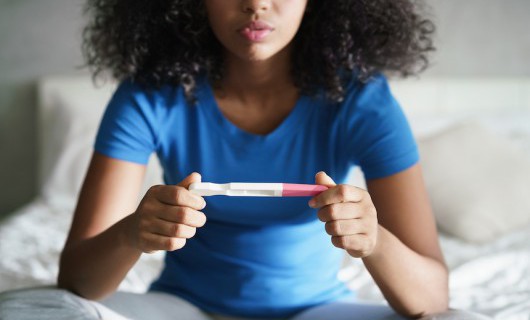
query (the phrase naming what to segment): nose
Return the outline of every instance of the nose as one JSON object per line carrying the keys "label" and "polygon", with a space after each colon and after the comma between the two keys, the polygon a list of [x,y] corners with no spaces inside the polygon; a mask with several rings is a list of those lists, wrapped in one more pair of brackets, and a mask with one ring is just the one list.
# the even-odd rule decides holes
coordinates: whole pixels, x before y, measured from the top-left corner
{"label": "nose", "polygon": [[241,3],[241,8],[244,13],[255,14],[268,11],[270,7],[270,0],[242,0]]}

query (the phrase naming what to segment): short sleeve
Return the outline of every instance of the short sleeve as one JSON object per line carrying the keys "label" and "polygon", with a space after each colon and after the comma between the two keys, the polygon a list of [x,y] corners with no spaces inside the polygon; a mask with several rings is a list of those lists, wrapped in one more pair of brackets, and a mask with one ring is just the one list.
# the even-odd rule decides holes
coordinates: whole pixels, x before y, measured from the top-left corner
{"label": "short sleeve", "polygon": [[344,150],[349,162],[360,165],[366,179],[372,179],[386,177],[404,170],[419,162],[418,148],[405,115],[399,104],[392,95],[386,77],[379,75],[366,83],[353,86],[349,90],[343,105],[344,113]]}
{"label": "short sleeve", "polygon": [[150,156],[156,148],[157,144],[157,123],[153,103],[143,90],[129,81],[124,81],[118,87],[106,109],[100,124],[95,143],[95,151],[112,158],[142,164],[147,164]]}

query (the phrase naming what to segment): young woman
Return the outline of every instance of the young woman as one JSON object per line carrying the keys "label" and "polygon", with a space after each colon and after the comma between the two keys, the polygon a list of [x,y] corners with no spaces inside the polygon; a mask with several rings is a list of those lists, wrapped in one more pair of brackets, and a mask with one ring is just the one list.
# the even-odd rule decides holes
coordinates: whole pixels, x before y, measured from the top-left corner
{"label": "young woman", "polygon": [[[24,310],[44,318],[47,309],[64,318],[203,319],[247,318],[286,319],[373,319],[427,316],[448,311],[448,274],[437,239],[437,232],[422,177],[416,145],[402,110],[392,96],[383,72],[409,75],[421,71],[427,64],[426,54],[433,49],[431,43],[432,23],[420,17],[412,0],[176,0],[170,1],[90,0],[87,7],[91,20],[85,31],[84,47],[88,63],[98,72],[110,71],[121,83],[108,106],[101,123],[91,161],[60,262],[59,289],[36,290],[11,295],[11,301],[47,301]],[[321,184],[330,188],[314,198],[274,198],[200,197],[187,190],[190,184],[201,180],[211,182],[280,182]],[[355,294],[336,278],[344,254],[361,259],[391,306],[370,306],[355,300]],[[141,254],[167,250],[164,269],[147,294],[114,292]],[[155,152],[164,170],[165,185],[153,186],[137,206],[137,199],[149,156]],[[344,183],[350,168],[360,166],[367,180],[367,191]],[[22,317],[14,303],[2,305],[13,318]]]}

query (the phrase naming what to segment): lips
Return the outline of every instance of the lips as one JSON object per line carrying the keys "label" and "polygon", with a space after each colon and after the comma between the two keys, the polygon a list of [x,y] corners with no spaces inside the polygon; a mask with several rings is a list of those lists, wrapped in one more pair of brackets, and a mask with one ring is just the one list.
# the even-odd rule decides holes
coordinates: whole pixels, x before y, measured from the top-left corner
{"label": "lips", "polygon": [[253,21],[248,23],[239,29],[239,33],[245,38],[250,41],[255,42],[261,41],[271,33],[275,29],[271,25],[263,21]]}

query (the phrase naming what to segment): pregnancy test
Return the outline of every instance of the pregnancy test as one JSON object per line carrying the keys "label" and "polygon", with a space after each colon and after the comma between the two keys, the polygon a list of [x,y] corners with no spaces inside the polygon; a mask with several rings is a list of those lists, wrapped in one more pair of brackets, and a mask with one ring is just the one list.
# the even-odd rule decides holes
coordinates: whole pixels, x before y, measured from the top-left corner
{"label": "pregnancy test", "polygon": [[205,182],[193,183],[187,188],[193,193],[197,195],[204,196],[222,195],[229,196],[241,196],[264,197],[294,197],[315,196],[328,189],[328,187],[322,185],[300,184],[278,183],[230,183],[220,184]]}

